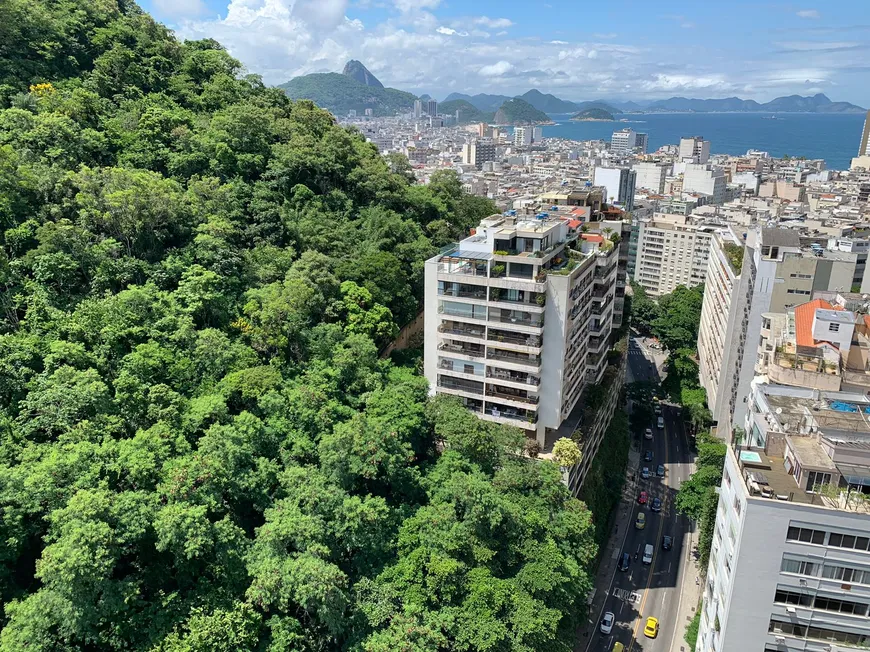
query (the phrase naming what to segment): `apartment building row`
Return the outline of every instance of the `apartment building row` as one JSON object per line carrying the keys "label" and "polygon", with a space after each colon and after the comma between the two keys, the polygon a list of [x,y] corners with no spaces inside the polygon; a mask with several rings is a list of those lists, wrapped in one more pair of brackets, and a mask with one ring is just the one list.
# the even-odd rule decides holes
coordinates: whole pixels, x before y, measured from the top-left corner
{"label": "apartment building row", "polygon": [[[424,369],[432,393],[454,395],[482,419],[522,428],[544,450],[551,446],[560,427],[576,407],[585,387],[600,381],[607,367],[615,307],[620,250],[605,233],[580,232],[581,221],[566,216],[493,215],[481,222],[472,235],[427,261],[425,272],[425,324]],[[584,442],[585,462],[591,461],[599,442]],[[584,472],[572,471],[572,488],[579,488]]]}

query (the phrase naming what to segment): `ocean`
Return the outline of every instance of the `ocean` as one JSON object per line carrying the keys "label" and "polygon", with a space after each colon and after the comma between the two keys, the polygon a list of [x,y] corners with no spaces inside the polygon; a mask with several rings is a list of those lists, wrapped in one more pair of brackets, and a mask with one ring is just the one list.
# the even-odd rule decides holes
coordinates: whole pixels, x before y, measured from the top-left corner
{"label": "ocean", "polygon": [[754,113],[655,113],[617,115],[617,119],[627,122],[570,122],[570,114],[553,114],[551,117],[557,125],[543,127],[543,136],[579,140],[610,139],[613,131],[628,127],[640,132],[648,133],[649,140],[648,151],[652,152],[666,144],[678,144],[681,136],[702,136],[711,142],[711,153],[739,155],[750,149],[765,151],[776,157],[786,155],[811,159],[825,159],[827,168],[848,169],[851,158],[857,156],[865,114],[782,113],[778,114]]}

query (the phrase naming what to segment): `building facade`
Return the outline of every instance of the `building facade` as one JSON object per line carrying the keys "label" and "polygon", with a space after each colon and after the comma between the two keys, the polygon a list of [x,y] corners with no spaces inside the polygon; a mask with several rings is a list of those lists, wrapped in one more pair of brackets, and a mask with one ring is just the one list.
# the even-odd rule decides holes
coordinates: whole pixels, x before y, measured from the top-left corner
{"label": "building facade", "polygon": [[725,202],[727,182],[723,170],[712,168],[709,164],[695,163],[686,163],[682,186],[682,192],[700,193],[708,196],[708,203],[719,204]]}
{"label": "building facade", "polygon": [[437,116],[437,101],[433,100],[428,100],[426,103],[426,113],[432,117]]}
{"label": "building facade", "polygon": [[870,156],[870,111],[868,111],[864,124],[858,154],[860,156]]}
{"label": "building facade", "polygon": [[632,153],[637,149],[645,153],[647,146],[647,134],[636,132],[629,128],[613,132],[611,142],[611,151],[618,154],[628,154]]}
{"label": "building facade", "polygon": [[656,214],[652,220],[641,220],[638,225],[634,275],[634,279],[650,296],[658,296],[672,292],[678,285],[693,286],[704,282],[707,272],[710,244],[715,227],[709,225],[693,223],[683,216]]}
{"label": "building facade", "polygon": [[477,141],[463,145],[463,163],[467,165],[474,165],[476,169],[481,170],[485,162],[494,161],[496,156],[496,146],[492,141],[486,140],[477,140]]}
{"label": "building facade", "polygon": [[514,145],[518,147],[527,147],[532,144],[533,131],[533,127],[523,126],[518,126],[514,128],[513,141]]}
{"label": "building facade", "polygon": [[650,190],[661,195],[664,191],[666,179],[669,175],[672,167],[670,163],[652,162],[638,162],[633,165],[633,169],[636,174],[636,187]]}
{"label": "building facade", "polygon": [[694,136],[681,138],[679,148],[679,161],[704,165],[709,161],[710,151],[710,142],[705,140],[700,136]]}
{"label": "building facade", "polygon": [[600,236],[571,232],[568,220],[519,218],[496,215],[481,222],[474,235],[426,262],[424,371],[433,393],[453,394],[481,418],[522,428],[544,448],[548,435],[560,427],[575,406],[585,386],[599,381],[607,366],[607,353],[612,327],[618,260],[617,248]]}
{"label": "building facade", "polygon": [[616,203],[624,210],[628,212],[633,211],[635,188],[637,175],[633,170],[622,168],[611,168],[598,166],[594,168],[593,181],[594,185],[605,188],[605,198],[608,203]]}

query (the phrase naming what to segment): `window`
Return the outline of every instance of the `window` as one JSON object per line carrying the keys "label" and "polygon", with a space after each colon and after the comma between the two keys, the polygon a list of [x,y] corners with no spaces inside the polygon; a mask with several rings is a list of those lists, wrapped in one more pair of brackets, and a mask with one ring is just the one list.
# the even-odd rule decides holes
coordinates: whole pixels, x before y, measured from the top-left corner
{"label": "window", "polygon": [[823,485],[830,484],[831,482],[831,474],[820,472],[810,471],[808,474],[806,486],[806,491],[813,493]]}
{"label": "window", "polygon": [[734,502],[734,508],[738,516],[738,518],[741,514],[742,506],[740,501],[735,495]]}
{"label": "window", "polygon": [[822,572],[822,577],[851,584],[870,584],[870,570],[863,570],[849,567],[834,565],[825,565]]}
{"label": "window", "polygon": [[838,332],[839,330],[839,324],[837,323],[829,323],[829,332]]}
{"label": "window", "polygon": [[790,635],[800,637],[805,636],[807,628],[803,625],[786,621],[779,621],[771,618],[769,625],[769,633]]}
{"label": "window", "polygon": [[775,594],[774,603],[794,605],[808,608],[812,606],[813,602],[813,597],[809,594],[795,592],[782,589],[777,589]]}
{"label": "window", "polygon": [[817,596],[813,604],[814,608],[826,611],[864,616],[867,616],[868,604],[854,602],[833,598],[821,597]]}
{"label": "window", "polygon": [[829,545],[834,547],[859,550],[860,551],[867,551],[870,546],[870,538],[836,533],[831,533],[830,538]]}
{"label": "window", "polygon": [[783,557],[781,564],[781,572],[814,577],[819,575],[820,564],[818,563],[795,558]]}
{"label": "window", "polygon": [[803,295],[810,295],[812,291],[808,290],[792,289],[788,289],[786,294]]}
{"label": "window", "polygon": [[825,532],[811,529],[792,526],[788,528],[786,539],[788,541],[806,543],[810,543],[819,545],[823,545],[825,541]]}
{"label": "window", "polygon": [[792,273],[789,278],[806,279],[812,279],[813,275],[808,274]]}

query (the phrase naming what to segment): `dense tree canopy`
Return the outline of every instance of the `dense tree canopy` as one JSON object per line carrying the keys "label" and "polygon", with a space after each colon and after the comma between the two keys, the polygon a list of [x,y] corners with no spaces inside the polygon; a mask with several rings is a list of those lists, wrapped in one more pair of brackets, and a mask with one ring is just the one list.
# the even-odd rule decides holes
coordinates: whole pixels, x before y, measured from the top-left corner
{"label": "dense tree canopy", "polygon": [[0,3],[0,536],[0,651],[149,650],[154,652],[332,650],[568,650],[589,583],[586,570],[595,551],[590,514],[562,485],[556,465],[519,458],[519,432],[479,421],[451,400],[427,400],[427,384],[414,370],[379,358],[378,351],[418,309],[425,258],[493,209],[490,203],[464,196],[454,174],[438,174],[429,187],[412,185],[404,169],[309,102],[293,102],[249,75],[214,41],[180,43],[128,0],[5,0]]}

